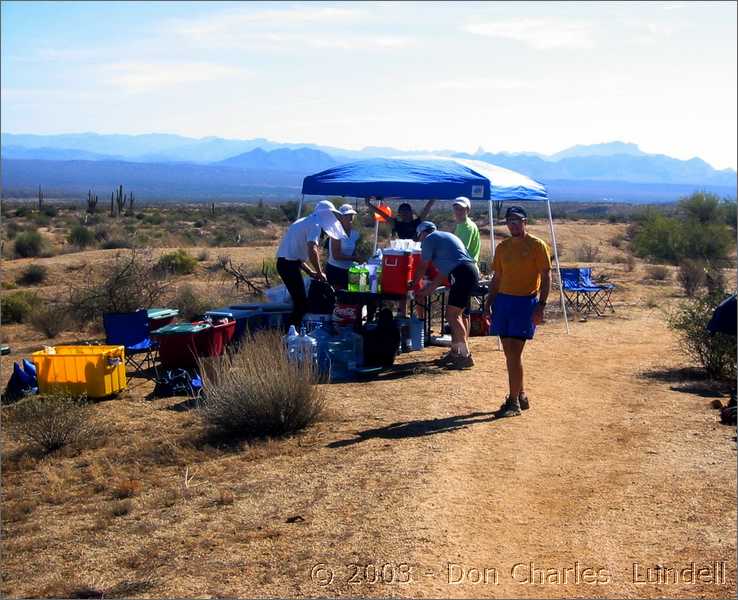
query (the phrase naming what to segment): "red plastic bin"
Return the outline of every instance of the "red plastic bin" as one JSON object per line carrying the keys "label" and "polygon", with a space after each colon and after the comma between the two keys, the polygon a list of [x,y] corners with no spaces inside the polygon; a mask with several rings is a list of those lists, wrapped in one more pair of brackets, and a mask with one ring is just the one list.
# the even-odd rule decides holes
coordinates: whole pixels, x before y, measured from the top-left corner
{"label": "red plastic bin", "polygon": [[191,323],[180,323],[169,325],[152,332],[159,344],[159,357],[163,367],[168,368],[188,368],[197,366],[197,357],[205,357],[220,356],[235,334],[236,320],[222,320],[211,323],[203,321]]}

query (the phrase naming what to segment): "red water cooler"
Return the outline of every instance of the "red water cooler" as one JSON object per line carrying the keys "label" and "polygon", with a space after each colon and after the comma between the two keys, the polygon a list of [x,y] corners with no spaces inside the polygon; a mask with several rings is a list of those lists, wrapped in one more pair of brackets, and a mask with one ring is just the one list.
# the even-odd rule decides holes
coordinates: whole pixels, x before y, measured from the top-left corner
{"label": "red water cooler", "polygon": [[382,276],[381,283],[383,293],[396,294],[406,294],[408,291],[408,283],[412,280],[413,270],[412,272],[413,256],[411,250],[401,250],[389,248],[384,251],[382,261]]}

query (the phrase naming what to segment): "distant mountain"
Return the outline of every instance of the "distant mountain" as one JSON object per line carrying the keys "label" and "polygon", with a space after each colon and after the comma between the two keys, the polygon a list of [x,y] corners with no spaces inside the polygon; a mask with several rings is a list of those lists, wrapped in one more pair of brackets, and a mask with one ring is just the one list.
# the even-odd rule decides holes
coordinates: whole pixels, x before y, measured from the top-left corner
{"label": "distant mountain", "polygon": [[261,148],[257,148],[251,151],[217,162],[223,166],[250,169],[262,169],[292,171],[306,175],[327,169],[339,163],[327,153],[309,148],[290,149],[284,148],[266,151]]}
{"label": "distant mountain", "polygon": [[576,145],[546,157],[548,160],[557,161],[566,158],[584,157],[593,156],[611,156],[618,155],[641,156],[647,156],[636,144],[616,141],[614,142],[604,143],[589,145]]}
{"label": "distant mountain", "polygon": [[[20,180],[34,188],[39,184],[59,185],[62,190],[69,182],[66,171],[74,166],[82,179],[88,175],[94,179],[82,185],[85,190],[97,181],[127,184],[128,178],[157,190],[157,194],[167,191],[152,178],[157,174],[171,184],[170,191],[186,188],[184,181],[192,182],[191,193],[198,193],[194,182],[209,172],[215,179],[212,186],[206,181],[201,181],[202,189],[225,190],[229,193],[238,188],[238,173],[247,173],[243,177],[246,186],[285,186],[290,189],[299,188],[303,176],[346,162],[363,158],[425,154],[449,155],[486,161],[521,172],[547,185],[557,182],[585,182],[576,189],[606,190],[613,186],[622,190],[620,183],[639,185],[690,186],[695,190],[715,186],[735,196],[736,172],[730,169],[717,170],[701,159],[680,160],[665,155],[644,153],[634,144],[620,141],[589,145],[578,145],[549,156],[529,152],[509,153],[505,152],[491,153],[479,148],[473,155],[446,150],[426,151],[404,151],[389,147],[366,147],[361,150],[351,150],[313,144],[281,143],[262,138],[241,140],[210,137],[198,139],[169,134],[113,135],[88,133],[52,135],[1,134],[0,153],[3,160],[3,187]],[[181,187],[168,176],[176,172],[184,178]],[[61,169],[55,173],[49,170],[51,163]],[[34,171],[39,176],[38,184],[32,182]],[[211,164],[216,171],[201,170]],[[105,163],[95,168],[92,161]]]}
{"label": "distant mountain", "polygon": [[[245,168],[241,166],[207,165],[188,163],[142,163],[123,161],[54,161],[10,159],[2,158],[2,197],[35,197],[40,184],[48,197],[70,197],[82,200],[89,189],[104,197],[121,184],[134,191],[140,202],[163,200],[236,201],[252,200],[256,197],[278,201],[298,198],[304,174],[271,168]],[[650,183],[634,183],[621,181],[549,179],[545,180],[551,201],[601,201],[641,203],[648,202],[672,202],[699,189],[716,193],[721,196],[735,196],[735,179],[732,186]],[[273,153],[263,152],[267,157]]]}
{"label": "distant mountain", "polygon": [[61,160],[119,160],[123,157],[113,155],[101,154],[76,149],[64,148],[51,148],[45,147],[31,148],[9,145],[11,146],[3,146],[0,152],[3,158],[18,159]]}
{"label": "distant mountain", "polygon": [[8,146],[19,146],[29,148],[57,148],[83,150],[88,152],[118,156],[129,158],[147,153],[162,152],[187,143],[192,139],[181,136],[170,134],[147,134],[139,135],[86,133],[49,135],[15,134],[2,133],[0,139],[3,147]]}
{"label": "distant mountain", "polygon": [[634,155],[620,154],[609,156],[601,156],[597,155],[566,158],[556,161],[551,161],[528,155],[488,154],[474,156],[462,153],[453,156],[465,158],[473,158],[518,171],[544,183],[554,179],[579,180],[625,181],[636,183],[665,183],[703,185],[736,186],[736,172],[730,169],[716,170],[702,160],[697,158],[684,161],[663,155],[650,154]]}
{"label": "distant mountain", "polygon": [[203,200],[243,200],[256,195],[277,198],[294,197],[298,192],[302,183],[302,175],[274,170],[262,170],[244,169],[222,166],[181,163],[142,163],[118,161],[51,161],[2,159],[3,197],[34,195],[40,184],[48,197],[84,197],[89,189],[103,198],[121,184],[130,189],[134,190],[139,201],[186,199]]}

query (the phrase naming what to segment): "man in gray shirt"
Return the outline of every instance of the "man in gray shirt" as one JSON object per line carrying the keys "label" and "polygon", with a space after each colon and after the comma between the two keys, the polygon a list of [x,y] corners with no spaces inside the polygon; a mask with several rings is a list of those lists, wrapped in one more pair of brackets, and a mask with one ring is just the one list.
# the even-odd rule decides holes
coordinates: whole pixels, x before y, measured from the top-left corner
{"label": "man in gray shirt", "polygon": [[463,312],[469,302],[472,290],[478,285],[479,275],[474,260],[468,253],[462,241],[454,234],[437,231],[433,222],[423,221],[417,226],[417,238],[421,243],[421,262],[410,285],[414,288],[425,274],[430,261],[440,271],[430,284],[415,294],[419,300],[431,295],[438,287],[443,279],[447,277],[451,284],[447,306],[446,317],[451,330],[452,343],[451,350],[441,358],[440,364],[455,369],[465,369],[473,366],[474,362],[468,347],[468,332],[463,317]]}

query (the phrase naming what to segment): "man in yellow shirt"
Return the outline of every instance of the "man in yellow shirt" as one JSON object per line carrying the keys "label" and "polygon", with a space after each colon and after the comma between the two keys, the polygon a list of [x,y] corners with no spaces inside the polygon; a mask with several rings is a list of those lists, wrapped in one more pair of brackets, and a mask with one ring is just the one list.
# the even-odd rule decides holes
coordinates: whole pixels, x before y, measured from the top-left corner
{"label": "man in yellow shirt", "polygon": [[544,311],[550,288],[550,277],[551,261],[546,242],[527,233],[527,215],[523,207],[513,206],[506,211],[506,223],[511,235],[497,246],[492,267],[494,274],[485,304],[485,310],[492,308],[492,318],[491,335],[498,335],[501,339],[506,360],[509,383],[509,393],[500,410],[501,416],[517,416],[530,405],[524,389],[522,354],[526,341],[533,338],[536,326],[544,321]]}

